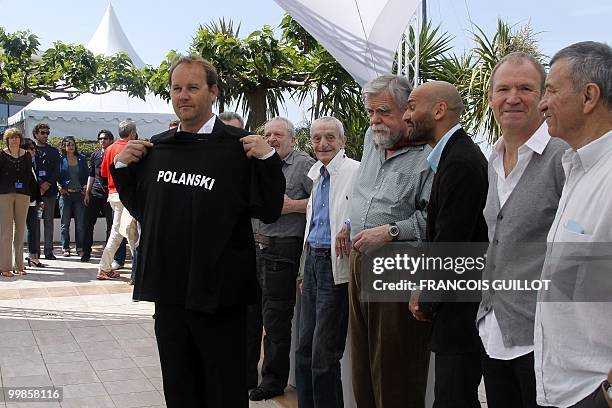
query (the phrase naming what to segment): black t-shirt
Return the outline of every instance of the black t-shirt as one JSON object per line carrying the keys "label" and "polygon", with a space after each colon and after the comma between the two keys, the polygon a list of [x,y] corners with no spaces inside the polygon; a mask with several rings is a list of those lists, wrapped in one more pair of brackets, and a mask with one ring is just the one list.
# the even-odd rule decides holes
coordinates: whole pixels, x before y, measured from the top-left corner
{"label": "black t-shirt", "polygon": [[255,297],[255,253],[250,218],[254,217],[272,223],[280,216],[285,188],[280,159],[277,154],[266,160],[248,159],[239,140],[246,132],[216,122],[212,135],[195,135],[171,130],[153,138],[154,146],[140,163],[121,169],[110,168],[122,202],[128,210],[141,224],[138,267],[134,292],[135,299],[182,305],[189,309],[214,313],[219,305],[229,306],[242,305],[252,302]]}

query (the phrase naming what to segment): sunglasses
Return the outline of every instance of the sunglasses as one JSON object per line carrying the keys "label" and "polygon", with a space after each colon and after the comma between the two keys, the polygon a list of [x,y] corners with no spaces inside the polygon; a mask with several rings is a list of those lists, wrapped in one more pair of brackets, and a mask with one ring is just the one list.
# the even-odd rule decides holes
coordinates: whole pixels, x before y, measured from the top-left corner
{"label": "sunglasses", "polygon": [[44,135],[50,135],[50,131],[39,131],[39,134]]}
{"label": "sunglasses", "polygon": [[104,140],[110,140],[110,138],[106,137],[99,137],[98,139],[99,141]]}

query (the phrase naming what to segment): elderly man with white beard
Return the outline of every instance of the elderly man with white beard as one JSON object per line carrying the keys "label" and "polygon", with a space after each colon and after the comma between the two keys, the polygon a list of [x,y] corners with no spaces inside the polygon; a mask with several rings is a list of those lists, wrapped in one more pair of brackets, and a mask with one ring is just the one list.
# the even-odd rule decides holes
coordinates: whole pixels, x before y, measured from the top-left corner
{"label": "elderly man with white beard", "polygon": [[426,159],[431,150],[425,143],[415,144],[408,139],[410,128],[402,120],[411,90],[409,82],[404,77],[385,75],[371,81],[363,87],[363,95],[370,124],[365,136],[362,160],[356,176],[350,212],[350,233],[351,249],[347,231],[336,240],[336,246],[349,256],[349,313],[353,385],[357,406],[383,408],[395,407],[410,408],[424,408],[429,358],[430,323],[417,321],[409,312],[407,303],[367,302],[360,300],[361,280],[361,253],[386,242],[397,241],[425,241],[426,213],[433,177],[433,173]]}

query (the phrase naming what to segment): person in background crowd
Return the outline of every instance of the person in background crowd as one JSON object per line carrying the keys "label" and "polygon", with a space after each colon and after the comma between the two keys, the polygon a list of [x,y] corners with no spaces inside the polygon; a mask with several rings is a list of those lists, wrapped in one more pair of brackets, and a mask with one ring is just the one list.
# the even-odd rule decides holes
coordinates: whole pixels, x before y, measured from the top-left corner
{"label": "person in background crowd", "polygon": [[46,259],[55,260],[56,258],[53,252],[53,243],[54,221],[55,209],[58,191],[57,188],[57,183],[61,158],[59,151],[54,147],[47,143],[50,132],[50,126],[46,123],[38,123],[33,130],[33,134],[36,144],[36,151],[35,164],[40,191],[44,205],[43,214],[44,240],[44,254]]}
{"label": "person in background crowd", "polygon": [[349,256],[350,273],[349,288],[349,325],[351,349],[353,388],[357,406],[384,408],[424,408],[430,355],[429,344],[431,333],[431,323],[417,321],[408,310],[408,304],[397,302],[368,302],[360,300],[361,282],[361,254],[374,247],[393,241],[425,241],[427,208],[433,177],[433,173],[426,159],[431,150],[426,144],[410,143],[408,126],[402,120],[411,90],[409,82],[401,76],[385,75],[368,82],[362,89],[370,126],[365,135],[363,155],[355,182],[351,204],[350,221],[338,235],[336,240],[343,253]]}
{"label": "person in background crowd", "polygon": [[31,139],[25,139],[22,144],[21,148],[25,150],[32,156],[33,175],[37,185],[32,190],[30,197],[30,203],[28,209],[26,224],[27,228],[28,255],[25,259],[28,263],[29,268],[32,264],[36,267],[46,267],[39,259],[40,258],[39,217],[39,211],[41,217],[44,205],[38,186],[35,165],[35,159],[36,143]]}
{"label": "person in background crowd", "polygon": [[244,128],[244,121],[242,117],[242,116],[235,112],[227,111],[226,111],[219,114],[219,119],[228,125],[240,128]]}
{"label": "person in background crowd", "polygon": [[110,130],[103,129],[98,132],[97,138],[100,149],[93,152],[89,158],[88,169],[89,167],[88,179],[84,197],[85,213],[85,224],[83,242],[83,253],[81,257],[81,262],[88,262],[91,257],[91,247],[93,243],[93,236],[95,224],[101,211],[106,219],[106,242],[108,240],[112,226],[113,216],[112,209],[108,203],[108,184],[106,178],[100,177],[100,170],[105,150],[113,143],[114,135]]}
{"label": "person in background crowd", "polygon": [[180,124],[180,120],[176,119],[178,120],[174,120],[170,121],[168,127],[169,129],[178,128],[179,124]]}
{"label": "person in background crowd", "polygon": [[[120,277],[120,274],[112,270],[112,259],[123,238],[119,232],[119,228],[124,207],[120,200],[113,178],[110,172],[110,168],[116,155],[124,149],[129,140],[134,140],[138,138],[135,122],[126,119],[119,124],[119,133],[120,139],[116,141],[109,147],[105,151],[104,157],[101,165],[100,176],[108,178],[108,201],[113,210],[113,222],[110,235],[103,252],[99,267],[98,273],[96,278],[100,280],[113,279]],[[132,255],[135,247],[135,242],[129,242],[130,248]]]}
{"label": "person in background crowd", "polygon": [[[538,405],[583,408],[605,407],[610,388],[606,381],[612,360],[612,335],[610,291],[610,275],[597,275],[601,271],[610,272],[610,260],[597,260],[590,252],[603,244],[607,245],[605,256],[609,257],[612,235],[612,47],[602,43],[587,41],[573,44],[557,52],[551,60],[544,94],[539,106],[545,117],[550,135],[565,140],[570,146],[562,158],[566,179],[555,217],[546,239],[553,254],[558,247],[563,249],[561,258],[547,255],[542,272],[542,279],[551,279],[554,285],[572,279],[571,290],[576,295],[584,286],[589,292],[586,299],[570,299],[566,301],[539,301],[536,306],[534,341],[535,373]],[[591,293],[601,285],[607,292],[606,299],[591,299]],[[580,271],[574,267],[574,259],[580,259]],[[570,256],[570,260],[565,261],[564,256]]]}
{"label": "person in background crowd", "polygon": [[[490,245],[485,272],[485,279],[537,279],[541,273],[545,252],[539,249],[537,243],[544,243],[558,205],[565,177],[561,162],[561,156],[568,146],[562,140],[551,138],[538,106],[544,91],[546,72],[541,63],[528,54],[518,52],[507,55],[493,69],[489,89],[489,105],[503,134],[495,144],[488,165],[489,190],[484,211]],[[481,355],[487,402],[491,407],[508,408],[537,408],[533,348],[533,335],[537,292],[483,291],[477,317],[477,325],[482,344]],[[528,242],[537,249],[525,257],[518,254],[526,249],[524,242]]]}
{"label": "person in background crowd", "polygon": [[310,130],[313,149],[318,160],[307,175],[314,181],[306,212],[305,238],[300,264],[299,278],[302,295],[296,355],[296,379],[298,403],[301,408],[328,407],[344,408],[340,361],[345,349],[348,322],[348,258],[335,248],[336,236],[348,217],[354,177],[360,163],[347,157],[344,150],[345,138],[343,125],[337,118],[323,117],[312,122]]}
{"label": "person in background crowd", "polygon": [[286,189],[282,215],[275,223],[267,224],[257,220],[253,220],[253,231],[257,245],[257,273],[262,295],[261,309],[249,317],[248,342],[248,387],[254,386],[257,381],[257,368],[261,346],[262,324],[265,329],[263,343],[264,355],[261,372],[262,381],[248,393],[251,401],[259,401],[283,394],[288,381],[289,371],[289,357],[291,342],[291,325],[296,298],[296,282],[306,219],[305,214],[308,198],[312,189],[312,182],[307,173],[315,162],[308,154],[295,149],[295,128],[287,118],[277,117],[267,122],[264,129],[264,137],[271,147],[275,148],[283,163],[282,169],[286,182]]}
{"label": "person in background crowd", "polygon": [[82,255],[85,218],[85,213],[83,193],[87,182],[88,170],[86,157],[79,153],[75,138],[71,136],[67,136],[62,141],[61,145],[62,159],[60,165],[60,170],[58,180],[58,187],[60,194],[59,204],[61,220],[61,232],[63,251],[63,256],[68,257],[71,255],[70,250],[70,227],[71,219],[74,215],[75,223],[75,237],[76,251],[78,255]]}
{"label": "person in background crowd", "polygon": [[11,277],[15,274],[20,275],[25,275],[23,253],[23,248],[25,225],[30,198],[35,182],[32,172],[32,159],[29,152],[21,148],[23,133],[18,128],[9,128],[4,132],[3,140],[6,147],[0,152],[0,275],[4,277]]}

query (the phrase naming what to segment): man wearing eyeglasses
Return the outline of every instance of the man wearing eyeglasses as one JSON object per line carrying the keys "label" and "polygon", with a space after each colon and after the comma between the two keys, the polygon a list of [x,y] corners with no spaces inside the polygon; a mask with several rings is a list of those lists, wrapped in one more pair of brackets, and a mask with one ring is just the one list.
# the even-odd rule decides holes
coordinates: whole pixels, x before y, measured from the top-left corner
{"label": "man wearing eyeglasses", "polygon": [[106,178],[100,176],[100,170],[106,148],[112,144],[114,139],[114,134],[109,130],[103,129],[98,132],[97,138],[100,149],[92,153],[89,160],[89,176],[84,198],[84,204],[86,208],[85,227],[85,231],[83,245],[83,252],[81,258],[81,262],[88,262],[91,257],[91,248],[93,241],[93,233],[98,214],[102,211],[106,219],[106,238],[108,241],[113,220],[113,211],[107,201],[108,197],[108,183]]}
{"label": "man wearing eyeglasses", "polygon": [[50,132],[50,126],[46,123],[38,123],[34,128],[32,133],[35,140],[36,146],[35,162],[39,187],[44,205],[43,217],[44,233],[44,254],[46,259],[55,260],[56,258],[53,253],[53,232],[54,228],[53,223],[57,194],[57,183],[61,158],[59,151],[54,147],[47,143]]}

